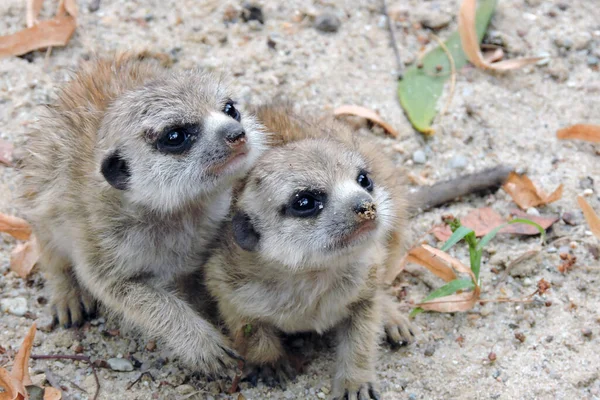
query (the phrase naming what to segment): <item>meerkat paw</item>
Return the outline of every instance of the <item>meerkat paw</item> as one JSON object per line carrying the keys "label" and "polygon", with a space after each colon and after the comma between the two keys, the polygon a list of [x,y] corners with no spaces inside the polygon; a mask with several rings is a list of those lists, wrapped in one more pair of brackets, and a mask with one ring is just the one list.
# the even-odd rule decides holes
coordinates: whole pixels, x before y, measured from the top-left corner
{"label": "meerkat paw", "polygon": [[270,387],[278,387],[285,391],[288,382],[295,380],[297,373],[296,369],[291,365],[290,360],[286,357],[281,358],[277,363],[262,365],[250,365],[246,374],[243,380],[249,382],[252,386],[256,386],[259,381]]}
{"label": "meerkat paw", "polygon": [[414,330],[412,324],[407,317],[398,312],[393,318],[387,321],[384,326],[386,338],[392,349],[396,350],[401,347],[407,345],[413,341],[415,337]]}
{"label": "meerkat paw", "polygon": [[370,382],[366,382],[358,385],[354,384],[347,384],[344,389],[344,393],[334,397],[334,400],[380,400],[381,396],[379,391],[374,383]]}
{"label": "meerkat paw", "polygon": [[72,326],[77,327],[81,326],[86,319],[94,319],[96,312],[96,303],[93,297],[86,291],[82,289],[77,285],[77,287],[70,287],[62,291],[54,291],[51,302],[51,310],[55,324],[57,323],[67,329]]}
{"label": "meerkat paw", "polygon": [[230,347],[226,340],[213,336],[208,336],[206,340],[202,340],[194,344],[182,344],[173,347],[174,353],[178,355],[183,364],[195,371],[203,373],[214,379],[226,378],[230,372],[235,371],[243,367],[246,360]]}

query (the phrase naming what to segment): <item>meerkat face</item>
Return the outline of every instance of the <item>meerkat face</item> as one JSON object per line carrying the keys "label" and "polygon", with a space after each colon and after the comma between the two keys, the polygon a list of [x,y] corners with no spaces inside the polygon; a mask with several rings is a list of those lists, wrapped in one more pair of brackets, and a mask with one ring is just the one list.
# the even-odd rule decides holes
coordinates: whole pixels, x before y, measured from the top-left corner
{"label": "meerkat face", "polygon": [[233,232],[237,243],[246,251],[258,251],[262,257],[280,263],[293,270],[328,268],[340,256],[357,256],[375,241],[383,241],[392,224],[393,215],[392,202],[386,189],[378,184],[376,177],[370,173],[369,164],[360,153],[341,144],[323,140],[305,140],[267,151],[250,173],[236,206],[238,210],[233,219]]}
{"label": "meerkat face", "polygon": [[135,203],[145,205],[160,211],[170,211],[231,185],[233,180],[240,178],[249,170],[261,152],[265,141],[261,127],[251,115],[242,114],[236,107],[235,103],[216,77],[195,71],[168,74],[126,93],[115,101],[105,115],[99,133],[100,148],[105,149],[99,161],[101,174],[112,187],[123,191],[126,198]]}

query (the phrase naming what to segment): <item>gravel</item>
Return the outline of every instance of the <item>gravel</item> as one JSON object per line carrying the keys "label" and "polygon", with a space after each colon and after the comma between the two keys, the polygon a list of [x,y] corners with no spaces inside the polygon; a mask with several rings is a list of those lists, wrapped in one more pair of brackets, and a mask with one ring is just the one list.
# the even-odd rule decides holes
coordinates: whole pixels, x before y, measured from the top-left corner
{"label": "gravel", "polygon": [[339,30],[341,23],[340,19],[336,15],[329,13],[325,13],[318,16],[315,20],[314,25],[316,29],[323,32],[327,32],[331,33],[336,32]]}
{"label": "gravel", "polygon": [[115,371],[127,372],[135,370],[133,364],[129,360],[122,358],[111,358],[107,360],[107,362],[110,368]]}
{"label": "gravel", "polygon": [[27,313],[28,309],[27,304],[27,300],[22,297],[18,297],[14,298],[9,298],[0,300],[0,310],[11,314],[17,316],[23,316]]}
{"label": "gravel", "polygon": [[[499,37],[528,56],[544,52],[552,57],[547,66],[533,66],[503,74],[493,74],[468,66],[457,72],[455,91],[446,115],[436,117],[434,136],[427,139],[413,131],[398,103],[396,64],[378,2],[339,0],[320,2],[260,0],[264,22],[244,23],[240,16],[242,2],[179,0],[156,2],[102,0],[96,13],[88,12],[89,0],[78,0],[80,15],[74,37],[66,48],[55,47],[47,59],[44,52],[30,53],[29,60],[17,57],[0,59],[0,137],[19,146],[27,130],[39,115],[38,105],[45,103],[81,60],[96,51],[145,48],[168,53],[177,47],[175,69],[196,67],[231,75],[231,89],[239,95],[240,108],[279,98],[292,100],[298,108],[327,113],[345,103],[373,108],[400,133],[396,139],[363,128],[356,134],[367,135],[384,150],[399,147],[410,150],[393,153],[400,175],[410,172],[426,185],[505,162],[523,171],[547,193],[563,183],[563,198],[538,210],[543,215],[577,211],[576,196],[583,191],[578,180],[589,176],[596,180],[600,172],[595,146],[582,142],[556,140],[556,130],[575,123],[599,123],[600,97],[597,66],[588,65],[588,56],[598,56],[600,10],[593,0],[572,0],[563,12],[557,0],[501,0],[489,29],[502,33]],[[539,238],[499,235],[486,247],[481,265],[482,297],[520,299],[529,297],[542,277],[553,287],[533,303],[479,303],[471,312],[450,314],[424,313],[416,317],[417,342],[394,352],[382,344],[376,365],[384,399],[600,399],[600,381],[593,375],[598,369],[600,291],[597,264],[589,250],[599,244],[597,238],[587,235],[583,221],[574,227],[558,221],[546,239],[557,252],[541,251],[520,268],[518,277],[506,272],[505,267],[524,253],[541,248]],[[97,369],[102,386],[100,400],[126,399],[135,400],[172,399],[239,399],[226,393],[231,379],[210,380],[178,365],[160,342],[145,351],[148,341],[123,328],[115,335],[118,323],[105,316],[79,329],[38,331],[32,354],[74,354],[73,344],[101,365]],[[48,311],[36,298],[47,295],[41,275],[35,272],[27,282],[9,271],[10,253],[17,242],[5,235],[0,243],[0,299],[25,298],[28,312],[21,316],[3,312],[0,318],[0,344],[8,351],[0,356],[0,365],[8,364],[32,322],[47,318]],[[284,390],[241,382],[241,393],[246,400],[317,399],[336,364],[331,349],[317,350],[302,374]],[[440,10],[456,16],[459,0],[388,1],[402,58],[408,60],[421,53],[428,31],[417,27],[422,10],[439,4]],[[418,239],[446,214],[464,217],[471,209],[490,206],[506,217],[515,205],[502,190],[493,195],[475,196],[418,215],[409,222],[409,242]],[[47,368],[74,399],[91,400],[96,386],[90,367],[84,362],[31,360],[30,371],[41,382]],[[401,309],[406,310],[444,282],[412,265],[410,274],[402,274],[407,298]],[[0,33],[13,33],[25,26],[25,1],[5,0],[0,1]],[[0,166],[0,212],[16,214],[13,189],[19,184],[13,169]],[[148,373],[132,386],[142,370],[113,371],[106,361],[115,358],[139,361]],[[336,34],[317,31],[314,19],[327,13],[342,19]],[[564,274],[557,271],[563,250],[578,257],[574,268]],[[426,163],[411,167],[413,151],[429,146]],[[566,69],[565,80],[550,79],[550,68],[557,63]],[[456,27],[455,18],[436,34],[445,40]],[[520,345],[507,322],[515,322],[527,340]],[[460,243],[451,252],[466,264],[469,255]],[[571,40],[570,51],[553,43],[561,35]],[[44,2],[43,18],[53,14],[56,2]],[[587,198],[598,211],[600,203],[595,192]],[[499,357],[491,368],[487,356],[492,349]],[[424,353],[428,345],[435,345],[435,353],[428,358]],[[490,258],[497,256],[497,271],[491,272]],[[457,169],[448,161],[463,154]],[[268,36],[277,42],[275,49],[268,49]],[[578,290],[579,282],[588,282],[587,291]],[[235,20],[224,22],[229,8]],[[495,368],[503,372],[496,379],[492,375]],[[583,336],[583,329],[590,329],[592,336]],[[444,106],[447,92],[438,104]],[[533,285],[522,285],[527,277]]]}

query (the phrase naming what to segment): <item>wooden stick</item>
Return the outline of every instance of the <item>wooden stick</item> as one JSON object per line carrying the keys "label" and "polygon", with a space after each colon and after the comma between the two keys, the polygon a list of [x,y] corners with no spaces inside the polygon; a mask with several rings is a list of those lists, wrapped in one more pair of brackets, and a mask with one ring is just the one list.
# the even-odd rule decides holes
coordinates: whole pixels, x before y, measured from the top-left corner
{"label": "wooden stick", "polygon": [[454,179],[437,183],[427,187],[422,187],[413,192],[408,194],[409,206],[409,215],[414,216],[419,212],[440,206],[467,195],[492,190],[498,189],[504,182],[513,168],[505,165],[500,165],[474,174],[460,176]]}

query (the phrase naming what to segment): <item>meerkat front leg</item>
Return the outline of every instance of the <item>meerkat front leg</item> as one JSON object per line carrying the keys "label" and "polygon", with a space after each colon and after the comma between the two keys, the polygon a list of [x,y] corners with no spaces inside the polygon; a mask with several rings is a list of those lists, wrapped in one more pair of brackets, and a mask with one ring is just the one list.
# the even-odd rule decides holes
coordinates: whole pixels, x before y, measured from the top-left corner
{"label": "meerkat front leg", "polygon": [[361,300],[352,305],[349,318],[337,328],[337,343],[336,368],[333,380],[333,395],[336,400],[346,399],[351,400],[359,400],[380,399],[380,395],[375,382],[375,364],[381,328],[381,322],[379,296],[373,297]]}
{"label": "meerkat front leg", "polygon": [[182,299],[176,296],[173,292],[150,281],[136,280],[124,280],[111,282],[101,287],[96,284],[95,289],[102,291],[94,294],[103,299],[112,309],[118,310],[122,315],[125,321],[139,328],[150,337],[164,341],[180,360],[189,367],[205,373],[218,374],[227,369],[236,367],[235,362],[241,358],[230,348],[230,344],[226,337],[211,323],[202,317]]}
{"label": "meerkat front leg", "polygon": [[66,328],[73,326],[80,326],[86,317],[90,318],[94,316],[96,308],[95,301],[89,292],[79,284],[69,260],[51,251],[45,245],[40,256],[40,263],[43,267],[43,271],[50,293],[50,308],[54,321]]}
{"label": "meerkat front leg", "polygon": [[259,379],[263,381],[266,385],[271,387],[278,386],[285,388],[285,383],[294,378],[296,374],[283,347],[280,336],[280,332],[272,325],[258,322],[252,322],[244,323],[243,320],[232,321],[230,317],[228,324],[234,340],[234,347],[244,358],[248,364],[246,371],[246,379],[255,386]]}
{"label": "meerkat front leg", "polygon": [[413,327],[407,316],[399,309],[399,304],[393,293],[386,292],[381,295],[382,309],[382,316],[386,338],[389,343],[394,350],[406,345],[413,341],[415,336]]}

